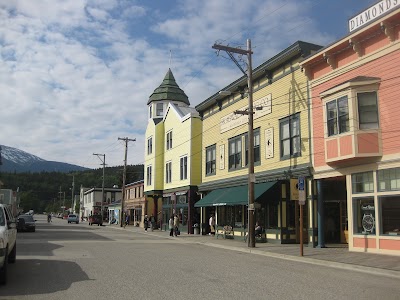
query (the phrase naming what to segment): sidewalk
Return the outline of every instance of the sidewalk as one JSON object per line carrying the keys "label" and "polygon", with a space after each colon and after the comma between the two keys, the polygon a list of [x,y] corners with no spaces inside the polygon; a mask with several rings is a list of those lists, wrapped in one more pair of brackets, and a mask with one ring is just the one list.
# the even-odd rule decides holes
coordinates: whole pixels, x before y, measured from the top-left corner
{"label": "sidewalk", "polygon": [[190,243],[195,243],[212,247],[249,253],[311,264],[358,271],[361,272],[392,277],[400,279],[400,257],[396,256],[358,252],[350,252],[345,245],[328,245],[327,248],[313,248],[305,245],[303,249],[303,257],[300,256],[300,244],[287,244],[257,243],[255,248],[248,247],[247,243],[240,239],[223,239],[221,236],[217,238],[215,236],[203,235],[191,235],[184,233],[177,237],[169,237],[169,231],[163,231],[157,230],[145,232],[143,228],[128,226],[126,228],[109,225],[107,227],[155,236]]}

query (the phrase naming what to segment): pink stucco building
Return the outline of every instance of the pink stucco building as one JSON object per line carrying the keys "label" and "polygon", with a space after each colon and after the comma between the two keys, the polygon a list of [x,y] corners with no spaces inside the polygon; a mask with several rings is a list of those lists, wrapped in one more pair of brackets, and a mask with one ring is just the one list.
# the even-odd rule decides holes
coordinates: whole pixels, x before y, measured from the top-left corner
{"label": "pink stucco building", "polygon": [[304,60],[302,64],[302,68],[309,80],[312,118],[311,134],[312,138],[312,158],[318,198],[318,244],[321,248],[330,243],[348,243],[350,251],[374,252],[400,255],[400,111],[399,107],[400,67],[400,1],[380,1],[349,20],[349,34]]}

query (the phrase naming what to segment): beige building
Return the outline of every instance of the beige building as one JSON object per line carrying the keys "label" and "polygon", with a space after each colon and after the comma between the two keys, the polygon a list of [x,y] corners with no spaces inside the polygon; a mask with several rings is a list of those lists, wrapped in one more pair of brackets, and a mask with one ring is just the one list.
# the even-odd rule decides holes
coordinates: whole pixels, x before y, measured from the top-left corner
{"label": "beige building", "polygon": [[194,203],[198,200],[197,187],[201,180],[201,128],[202,124],[199,114],[195,109],[190,107],[190,103],[184,91],[179,88],[171,71],[169,69],[163,81],[150,97],[148,103],[149,120],[146,132],[144,191],[147,203],[147,214],[155,216],[157,223],[163,229],[167,229],[170,215],[178,215],[182,226],[181,230],[189,233],[193,231],[192,225],[199,219],[194,210]]}
{"label": "beige building", "polygon": [[[299,41],[287,48],[253,70],[254,149],[250,150],[254,152],[255,194],[255,219],[265,228],[268,241],[287,243],[299,241],[299,212],[297,182],[299,176],[310,180],[312,173],[310,155],[310,142],[307,77],[301,72],[299,64],[307,55],[321,48],[320,46]],[[204,197],[195,205],[202,210],[203,233],[208,233],[208,219],[211,214],[216,214],[217,229],[232,225],[235,237],[242,237],[247,233],[248,210],[248,115],[236,114],[237,111],[244,111],[248,110],[247,76],[243,76],[195,107],[203,118],[202,145],[203,164],[202,169],[203,178],[199,190]],[[309,241],[313,240],[312,214],[308,214],[303,231],[310,234]],[[314,205],[311,198],[306,204],[305,213]]]}

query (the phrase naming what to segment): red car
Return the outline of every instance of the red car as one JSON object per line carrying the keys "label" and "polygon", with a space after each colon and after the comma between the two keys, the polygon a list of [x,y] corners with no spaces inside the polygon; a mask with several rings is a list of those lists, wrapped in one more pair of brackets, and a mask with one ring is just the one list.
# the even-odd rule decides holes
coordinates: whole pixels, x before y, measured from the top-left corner
{"label": "red car", "polygon": [[90,216],[89,217],[89,225],[97,224],[98,226],[102,226],[103,222],[102,217],[101,215],[92,215]]}

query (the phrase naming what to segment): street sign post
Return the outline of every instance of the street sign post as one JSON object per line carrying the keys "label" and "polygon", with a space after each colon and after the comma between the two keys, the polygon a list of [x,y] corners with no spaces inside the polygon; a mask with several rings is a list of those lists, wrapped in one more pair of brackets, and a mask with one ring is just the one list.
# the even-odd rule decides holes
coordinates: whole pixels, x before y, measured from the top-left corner
{"label": "street sign post", "polygon": [[306,198],[305,191],[305,179],[304,177],[300,177],[298,178],[298,182],[299,200],[299,205],[304,205],[305,203]]}
{"label": "street sign post", "polygon": [[299,177],[298,180],[298,186],[299,195],[300,215],[300,255],[303,256],[303,207],[305,204],[306,197],[305,192],[305,178],[303,177]]}

